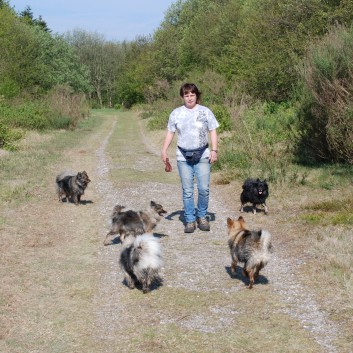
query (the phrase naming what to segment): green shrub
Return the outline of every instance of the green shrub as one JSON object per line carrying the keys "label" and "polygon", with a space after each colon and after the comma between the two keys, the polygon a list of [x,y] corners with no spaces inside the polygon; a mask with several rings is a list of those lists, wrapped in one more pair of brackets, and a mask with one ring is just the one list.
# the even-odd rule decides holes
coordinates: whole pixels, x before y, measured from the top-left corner
{"label": "green shrub", "polygon": [[16,148],[14,143],[22,138],[24,134],[22,130],[18,129],[11,129],[6,126],[0,121],[0,148],[2,148],[8,150],[15,150]]}
{"label": "green shrub", "polygon": [[1,80],[0,81],[0,96],[2,96],[6,98],[12,98],[17,96],[20,92],[20,88],[19,84],[12,80],[5,77]]}
{"label": "green shrub", "polygon": [[0,117],[4,125],[15,128],[34,129],[42,130],[50,127],[50,123],[48,119],[48,109],[41,103],[37,101],[27,102],[16,105],[0,104]]}
{"label": "green shrub", "polygon": [[230,131],[232,127],[232,123],[230,113],[227,108],[223,105],[214,105],[209,107],[211,109],[220,125],[216,132],[220,133],[226,131]]}
{"label": "green shrub", "polygon": [[297,139],[298,131],[297,117],[293,108],[290,104],[284,104],[267,103],[263,104],[256,104],[244,111],[240,117],[234,121],[234,125],[235,131],[220,139],[220,148],[218,168],[225,170],[236,170],[238,176],[249,177],[258,177],[265,178],[272,182],[276,182],[281,183],[290,180],[296,183],[304,183],[307,175],[301,175],[297,169],[293,168],[289,171],[288,166],[293,160],[293,150]]}
{"label": "green shrub", "polygon": [[63,116],[57,115],[58,116],[53,115],[50,119],[49,117],[50,127],[53,129],[68,129],[71,127],[72,123],[72,118],[71,118],[67,116]]}
{"label": "green shrub", "polygon": [[171,111],[169,110],[164,110],[162,111],[157,113],[149,120],[147,125],[148,129],[153,130],[162,130],[166,129],[168,123],[169,117]]}
{"label": "green shrub", "polygon": [[297,153],[303,162],[310,158],[309,162],[314,161],[340,162],[353,164],[353,99],[351,94],[353,87],[353,28],[347,29],[343,27],[337,27],[310,48],[300,70],[301,80],[298,90],[299,110],[301,121],[302,138]]}

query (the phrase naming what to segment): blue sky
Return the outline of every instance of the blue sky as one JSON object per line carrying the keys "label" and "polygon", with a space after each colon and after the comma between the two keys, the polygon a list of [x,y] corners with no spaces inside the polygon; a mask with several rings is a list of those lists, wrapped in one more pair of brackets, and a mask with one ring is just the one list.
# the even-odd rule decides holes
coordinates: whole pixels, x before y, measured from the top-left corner
{"label": "blue sky", "polygon": [[105,39],[114,41],[133,40],[139,35],[144,35],[153,34],[163,20],[167,9],[177,0],[102,0],[98,1],[88,0],[9,0],[10,6],[14,8],[16,12],[20,12],[30,5],[35,18],[41,16],[53,33],[62,33],[76,29],[81,29],[90,32],[95,32],[104,35]]}

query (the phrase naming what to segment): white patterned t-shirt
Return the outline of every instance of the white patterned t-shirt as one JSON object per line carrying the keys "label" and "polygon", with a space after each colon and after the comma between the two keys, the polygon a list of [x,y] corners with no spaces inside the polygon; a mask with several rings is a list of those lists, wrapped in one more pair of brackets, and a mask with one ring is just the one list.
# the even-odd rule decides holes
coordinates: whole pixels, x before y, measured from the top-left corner
{"label": "white patterned t-shirt", "polygon": [[[204,106],[197,104],[194,108],[190,109],[185,107],[184,105],[173,110],[170,115],[167,128],[171,132],[177,132],[178,136],[177,143],[180,147],[188,150],[201,148],[208,143],[208,132],[219,127],[219,124],[211,110]],[[177,147],[176,152],[177,160],[185,160],[185,159],[179,149]],[[210,154],[208,147],[203,154],[201,158],[208,158]]]}

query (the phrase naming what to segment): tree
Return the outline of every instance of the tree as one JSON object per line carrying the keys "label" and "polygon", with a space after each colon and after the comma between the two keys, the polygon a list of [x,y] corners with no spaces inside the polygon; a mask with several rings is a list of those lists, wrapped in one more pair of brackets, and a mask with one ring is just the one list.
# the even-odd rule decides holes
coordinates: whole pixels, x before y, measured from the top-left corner
{"label": "tree", "polygon": [[116,86],[117,84],[117,95],[119,100],[124,106],[128,108],[137,103],[141,103],[145,102],[145,90],[152,84],[155,78],[152,66],[153,60],[152,56],[151,43],[152,39],[148,36],[141,36],[136,38],[136,40],[130,43],[125,43],[125,58],[121,73],[117,79]]}
{"label": "tree", "polygon": [[110,108],[113,104],[113,100],[116,95],[115,88],[116,87],[115,80],[119,77],[125,58],[125,48],[123,44],[119,43],[107,42],[102,35],[96,33],[92,33],[81,30],[74,30],[74,31],[65,35],[65,39],[75,50],[82,64],[89,68],[90,76],[93,89],[91,98],[96,99],[100,107],[103,107],[106,103]]}
{"label": "tree", "polygon": [[47,32],[51,32],[47,25],[47,24],[42,18],[42,16],[39,16],[38,19],[34,18],[32,10],[30,6],[27,6],[23,11],[19,13],[19,17],[26,23],[32,26],[37,26],[41,29]]}
{"label": "tree", "polygon": [[231,81],[236,81],[247,94],[262,99],[280,102],[288,99],[298,76],[294,69],[303,55],[308,42],[312,39],[323,34],[327,29],[327,21],[328,9],[324,2],[317,0],[309,0],[301,3],[295,0],[288,0],[284,2],[279,0],[247,0],[242,7],[237,32],[229,46],[225,50],[223,60],[223,70],[231,74]]}

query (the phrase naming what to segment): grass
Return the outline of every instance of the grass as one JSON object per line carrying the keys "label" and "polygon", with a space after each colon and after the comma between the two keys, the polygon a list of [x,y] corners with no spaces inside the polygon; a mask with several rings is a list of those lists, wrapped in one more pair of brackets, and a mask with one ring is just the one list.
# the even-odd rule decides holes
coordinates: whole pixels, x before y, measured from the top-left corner
{"label": "grass", "polygon": [[[16,151],[0,157],[0,197],[3,201],[0,206],[1,215],[0,226],[0,250],[2,254],[0,305],[1,318],[0,323],[0,351],[5,352],[18,353],[34,351],[34,347],[43,352],[75,352],[79,346],[86,351],[98,351],[92,339],[92,301],[95,291],[97,265],[96,260],[97,226],[100,221],[92,206],[59,205],[56,198],[54,182],[55,176],[62,167],[68,164],[77,166],[86,165],[92,153],[80,154],[83,148],[95,148],[95,141],[90,141],[90,147],[85,147],[93,129],[101,129],[103,120],[99,120],[99,115],[95,115],[83,121],[75,131],[59,131],[47,133],[29,132]],[[75,221],[82,218],[82,223]]]}
{"label": "grass", "polygon": [[[126,183],[137,182],[144,183],[152,180],[156,182],[165,182],[170,179],[171,175],[166,173],[160,173],[164,169],[160,163],[162,169],[150,170],[146,168],[146,164],[150,159],[158,160],[160,159],[159,154],[156,154],[146,151],[141,139],[136,137],[140,134],[140,129],[138,120],[132,118],[133,112],[124,112],[119,114],[120,118],[106,151],[108,152],[112,161],[112,168],[111,173],[113,182],[118,187],[120,183],[124,182]],[[141,122],[145,124],[146,126],[146,122]]]}
{"label": "grass", "polygon": [[27,201],[40,192],[39,190],[46,186],[46,180],[38,175],[47,175],[51,170],[51,165],[55,163],[61,158],[64,151],[74,147],[81,140],[90,134],[91,130],[99,125],[99,120],[97,117],[83,120],[75,131],[58,131],[50,133],[31,131],[27,132],[25,139],[19,142],[17,148],[18,151],[10,153],[0,158],[0,178],[2,182],[0,185],[0,197],[6,204],[13,203],[19,204]]}
{"label": "grass", "polygon": [[[126,351],[133,352],[139,351],[148,352],[217,352],[254,352],[258,351],[267,352],[296,352],[299,347],[307,352],[318,352],[318,346],[311,341],[306,331],[298,326],[297,322],[287,318],[282,314],[278,299],[265,291],[249,292],[246,288],[235,295],[216,292],[197,292],[174,288],[163,288],[147,297],[136,291],[127,293],[120,298],[129,308],[131,315],[131,323],[126,325],[125,337],[129,337],[124,343]],[[142,306],[149,321],[140,320],[139,311]],[[296,335],[292,334],[295,329]],[[138,306],[133,304],[139,302]]]}
{"label": "grass", "polygon": [[302,208],[311,212],[303,214],[301,218],[307,222],[312,224],[319,225],[326,225],[324,226],[333,225],[353,225],[353,197],[346,197],[341,200],[326,200],[303,206]]}

